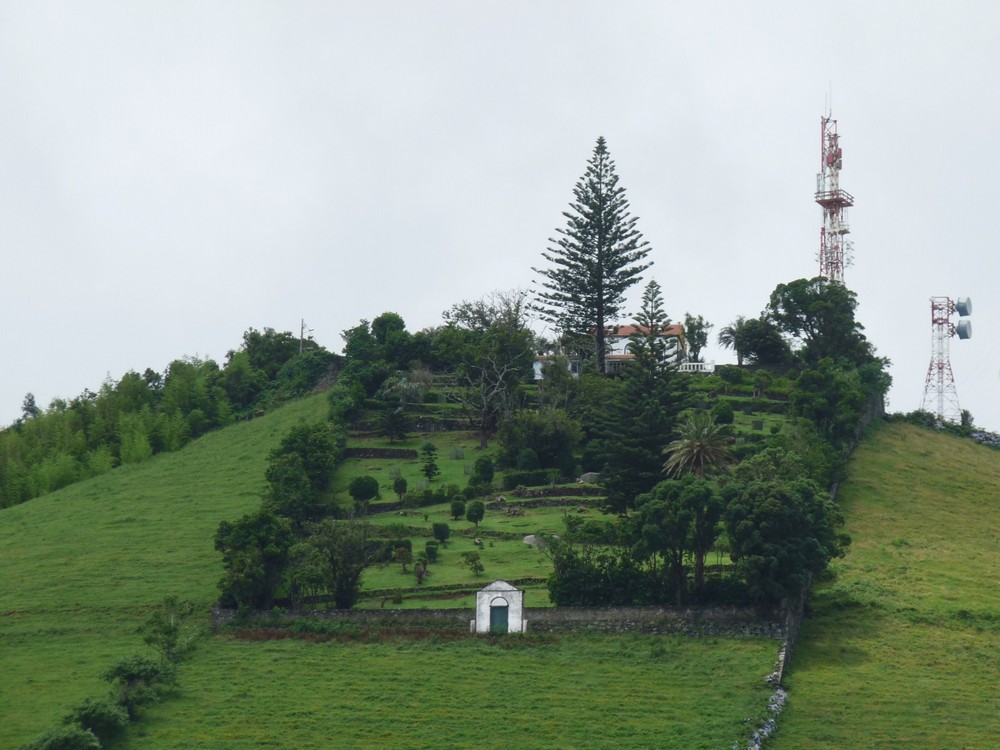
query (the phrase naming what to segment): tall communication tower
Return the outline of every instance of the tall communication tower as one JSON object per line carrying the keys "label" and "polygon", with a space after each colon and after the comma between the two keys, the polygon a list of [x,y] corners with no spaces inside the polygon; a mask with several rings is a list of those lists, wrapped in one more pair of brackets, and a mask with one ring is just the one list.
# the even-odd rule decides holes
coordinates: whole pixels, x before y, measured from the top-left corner
{"label": "tall communication tower", "polygon": [[853,244],[844,237],[850,232],[846,208],[853,206],[854,197],[839,187],[839,179],[842,166],[842,155],[836,121],[828,115],[821,117],[821,169],[817,176],[815,200],[822,208],[823,216],[818,257],[820,269],[819,275],[835,282],[844,283],[844,268],[852,263]]}
{"label": "tall communication tower", "polygon": [[[965,318],[971,314],[971,300],[967,297],[960,297],[955,303],[949,297],[931,297],[931,331],[932,355],[925,382],[922,410],[933,412],[941,421],[960,422],[961,414],[950,359],[950,338],[957,334],[960,339],[967,339],[971,337],[971,321]],[[957,312],[961,317],[957,325],[951,324],[951,316]]]}

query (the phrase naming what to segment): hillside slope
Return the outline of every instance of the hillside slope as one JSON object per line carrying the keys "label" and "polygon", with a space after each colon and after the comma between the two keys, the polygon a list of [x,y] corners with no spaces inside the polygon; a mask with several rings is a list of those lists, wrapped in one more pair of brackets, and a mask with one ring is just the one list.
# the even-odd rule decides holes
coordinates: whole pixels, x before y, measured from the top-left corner
{"label": "hillside slope", "polygon": [[[116,746],[142,748],[330,747],[332,737],[342,747],[465,747],[483,744],[492,727],[519,716],[504,741],[523,746],[623,747],[727,748],[746,728],[744,718],[762,714],[769,692],[761,678],[772,669],[777,644],[772,640],[588,635],[501,640],[424,638],[351,643],[296,641],[257,643],[221,634],[205,639],[181,666],[179,684],[162,703],[149,707]],[[326,410],[321,396],[288,405],[276,413],[208,435],[183,449],[0,512],[0,533],[5,575],[0,582],[0,644],[5,678],[0,685],[0,748],[15,748],[58,722],[75,703],[108,690],[98,677],[116,658],[145,650],[135,629],[167,594],[191,599],[207,615],[222,569],[211,540],[220,519],[233,519],[258,505],[266,454],[297,421],[321,419]],[[498,562],[489,572],[502,577],[507,568]]]}
{"label": "hillside slope", "polygon": [[316,395],[293,403],[259,419],[205,435],[179,452],[162,454],[145,463],[128,466],[0,512],[0,548],[4,567],[0,582],[0,640],[4,677],[0,684],[0,748],[15,747],[65,716],[69,708],[86,696],[102,694],[108,687],[97,677],[115,658],[145,648],[135,631],[151,607],[170,594],[191,600],[205,611],[217,596],[216,583],[221,573],[219,554],[213,549],[213,535],[221,519],[233,519],[259,505],[265,457],[294,423],[325,418],[324,397]]}
{"label": "hillside slope", "polygon": [[995,749],[1000,732],[1000,486],[1000,452],[967,441],[897,422],[877,429],[856,451],[839,497],[854,542],[845,559],[834,562],[835,580],[817,586],[788,681],[790,703],[772,747],[776,750],[839,748],[913,748]]}

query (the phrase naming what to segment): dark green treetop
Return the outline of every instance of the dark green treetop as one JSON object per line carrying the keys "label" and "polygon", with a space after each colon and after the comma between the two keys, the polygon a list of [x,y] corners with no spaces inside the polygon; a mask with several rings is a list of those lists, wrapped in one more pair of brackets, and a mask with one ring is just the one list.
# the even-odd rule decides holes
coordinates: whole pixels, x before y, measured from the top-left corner
{"label": "dark green treetop", "polygon": [[565,229],[556,229],[560,236],[549,241],[554,244],[541,256],[552,265],[545,269],[532,269],[543,278],[533,306],[543,319],[558,327],[564,335],[594,335],[598,371],[604,374],[605,352],[605,326],[621,313],[626,291],[640,280],[642,274],[652,263],[645,260],[650,248],[636,227],[637,217],[630,216],[625,189],[618,184],[618,176],[603,137],[599,137],[584,175],[576,184],[570,210],[564,212],[567,222]]}

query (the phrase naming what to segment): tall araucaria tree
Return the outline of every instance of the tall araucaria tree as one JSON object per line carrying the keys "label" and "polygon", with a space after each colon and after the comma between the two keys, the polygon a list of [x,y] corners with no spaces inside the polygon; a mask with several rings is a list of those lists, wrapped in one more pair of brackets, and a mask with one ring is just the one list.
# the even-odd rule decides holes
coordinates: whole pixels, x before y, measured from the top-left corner
{"label": "tall araucaria tree", "polygon": [[533,306],[543,319],[557,327],[564,336],[594,335],[598,372],[605,374],[605,326],[621,313],[626,291],[640,280],[642,273],[653,263],[644,261],[650,249],[636,228],[637,217],[631,217],[624,187],[619,186],[614,163],[609,154],[603,137],[599,137],[585,173],[574,188],[574,200],[563,214],[567,220],[566,228],[556,230],[561,237],[548,240],[554,245],[541,254],[553,267],[533,270],[543,278]]}

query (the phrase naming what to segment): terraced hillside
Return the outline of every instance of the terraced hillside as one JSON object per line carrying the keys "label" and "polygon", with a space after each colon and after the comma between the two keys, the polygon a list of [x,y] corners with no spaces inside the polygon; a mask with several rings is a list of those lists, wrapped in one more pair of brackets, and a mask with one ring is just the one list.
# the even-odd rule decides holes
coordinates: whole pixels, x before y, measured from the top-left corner
{"label": "terraced hillside", "polygon": [[[522,746],[726,748],[747,731],[746,717],[761,715],[769,693],[761,678],[773,668],[775,641],[582,635],[532,636],[518,640],[423,638],[390,635],[370,643],[308,639],[256,642],[220,635],[205,638],[180,669],[178,686],[131,727],[117,746],[125,748],[376,747],[462,747],[508,743]],[[293,403],[268,416],[207,435],[177,453],[165,454],[0,512],[0,538],[5,574],[0,581],[0,647],[5,676],[0,686],[0,747],[16,747],[56,724],[76,703],[107,690],[99,675],[118,657],[146,650],[136,628],[166,595],[191,599],[207,617],[222,569],[211,539],[220,520],[236,518],[259,505],[265,457],[294,423],[322,419],[326,405],[321,395]],[[488,512],[483,527],[484,581],[527,573],[543,576],[546,563],[531,547],[503,537],[504,528],[558,524],[558,514],[543,509],[518,515]],[[445,456],[442,481],[465,476],[462,461],[444,450],[464,437],[435,435]],[[410,578],[388,567],[371,572],[369,588],[410,583]],[[490,735],[489,726],[513,713],[518,723],[505,737]],[[411,518],[391,518],[421,527],[445,509],[430,507]],[[362,461],[345,468],[341,483],[356,471],[378,471],[375,463]],[[476,539],[459,534],[446,556]],[[529,607],[544,603],[542,592],[529,592]],[[466,570],[454,583],[478,581]]]}
{"label": "terraced hillside", "polygon": [[[628,636],[530,637],[510,646],[488,639],[419,638],[389,633],[370,642],[319,638],[253,642],[224,635],[208,637],[181,667],[179,686],[128,731],[121,748],[245,748],[269,745],[327,748],[334,737],[342,747],[463,747],[484,743],[485,727],[513,711],[521,723],[501,740],[523,746],[727,748],[745,731],[744,717],[760,714],[768,695],[761,679],[774,662],[774,642]],[[818,585],[788,680],[791,698],[770,745],[778,750],[852,747],[993,748],[1000,733],[1000,592],[999,454],[994,450],[904,424],[888,424],[874,431],[856,452],[839,495],[854,542],[845,559],[834,562],[835,578]],[[16,747],[60,720],[74,704],[107,689],[98,676],[116,657],[144,650],[136,629],[154,605],[171,593],[193,600],[204,613],[216,596],[221,567],[211,539],[220,519],[236,517],[258,505],[265,456],[293,424],[325,414],[322,396],[290,404],[276,413],[205,436],[177,454],[167,454],[0,512],[0,538],[5,574],[0,581],[0,642],[5,678],[0,684],[0,747]],[[452,521],[453,533],[444,557],[479,547],[488,566],[482,577],[545,577],[545,558],[515,538],[523,532],[557,528],[563,508],[540,507],[508,514],[494,507],[475,533],[469,521]],[[415,548],[449,512],[444,505],[375,514],[373,523],[409,529]],[[382,607],[385,589],[415,588],[412,576],[391,565],[369,571],[362,606]],[[395,471],[418,482],[419,466],[352,458],[338,476],[341,486],[358,473],[378,474],[384,489]],[[467,434],[416,436],[439,441],[446,481],[462,481]],[[441,565],[425,583],[458,589],[478,579],[468,570]],[[402,606],[443,605],[435,593],[405,595]],[[529,588],[529,606],[544,604],[544,590]],[[582,500],[573,512],[590,513]]]}

